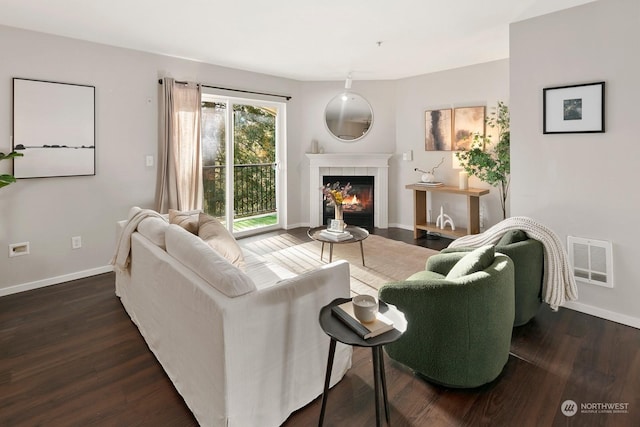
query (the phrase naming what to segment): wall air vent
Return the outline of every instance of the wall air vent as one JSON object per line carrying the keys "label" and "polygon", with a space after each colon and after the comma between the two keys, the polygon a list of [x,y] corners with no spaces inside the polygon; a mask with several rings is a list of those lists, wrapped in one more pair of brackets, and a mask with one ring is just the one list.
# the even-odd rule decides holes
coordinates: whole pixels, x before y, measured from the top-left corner
{"label": "wall air vent", "polygon": [[612,247],[611,242],[568,236],[567,240],[568,252],[570,261],[576,281],[612,288],[613,288]]}

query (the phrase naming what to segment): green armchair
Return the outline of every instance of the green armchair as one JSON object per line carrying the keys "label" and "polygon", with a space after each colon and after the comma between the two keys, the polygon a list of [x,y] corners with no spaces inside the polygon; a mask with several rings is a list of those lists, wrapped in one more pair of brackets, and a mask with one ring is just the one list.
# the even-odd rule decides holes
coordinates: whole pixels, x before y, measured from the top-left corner
{"label": "green armchair", "polygon": [[397,341],[384,347],[391,358],[407,366],[430,381],[449,387],[464,388],[477,387],[492,381],[501,373],[508,359],[515,308],[514,301],[514,269],[512,260],[505,255],[494,253],[494,246],[486,246],[467,253],[462,252],[431,256],[446,258],[442,263],[438,263],[439,271],[420,271],[404,281],[385,284],[379,291],[379,299],[398,307],[405,314],[408,324],[406,333]]}
{"label": "green armchair", "polygon": [[[514,327],[521,326],[529,322],[537,313],[542,303],[541,298],[544,268],[544,251],[542,243],[537,240],[529,238],[523,230],[512,230],[503,235],[501,239],[496,243],[495,251],[509,256],[513,261],[515,269],[515,312]],[[446,265],[442,267],[434,265],[443,261],[432,256],[427,264],[427,269],[436,271],[440,268],[446,268]],[[473,248],[447,248],[441,251],[442,254],[458,252],[470,252]]]}

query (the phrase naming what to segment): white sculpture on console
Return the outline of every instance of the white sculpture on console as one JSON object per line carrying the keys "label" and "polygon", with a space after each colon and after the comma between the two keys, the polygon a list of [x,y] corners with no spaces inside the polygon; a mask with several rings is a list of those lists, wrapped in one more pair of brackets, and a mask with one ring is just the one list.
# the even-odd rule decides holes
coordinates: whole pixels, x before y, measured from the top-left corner
{"label": "white sculpture on console", "polygon": [[436,223],[436,227],[438,227],[443,230],[448,223],[450,227],[453,232],[455,230],[455,226],[453,221],[449,215],[445,214],[443,210],[443,206],[441,206],[440,213],[440,214],[437,218]]}
{"label": "white sculpture on console", "polygon": [[435,169],[436,169],[441,165],[442,165],[444,161],[444,157],[443,156],[439,164],[431,169],[430,171],[426,171],[418,168],[414,168],[414,171],[421,172],[422,172],[421,179],[422,182],[429,183],[435,182]]}

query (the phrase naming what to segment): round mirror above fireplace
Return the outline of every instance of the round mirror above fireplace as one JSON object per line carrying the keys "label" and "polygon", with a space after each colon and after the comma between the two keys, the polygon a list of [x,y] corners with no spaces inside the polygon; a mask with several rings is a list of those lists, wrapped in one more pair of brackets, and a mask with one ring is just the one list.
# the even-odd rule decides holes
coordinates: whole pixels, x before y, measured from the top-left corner
{"label": "round mirror above fireplace", "polygon": [[325,111],[325,121],[327,128],[331,134],[339,140],[345,142],[352,142],[357,141],[364,137],[370,130],[373,120],[373,111],[368,101],[361,96],[352,92],[345,92],[333,98],[328,104]]}

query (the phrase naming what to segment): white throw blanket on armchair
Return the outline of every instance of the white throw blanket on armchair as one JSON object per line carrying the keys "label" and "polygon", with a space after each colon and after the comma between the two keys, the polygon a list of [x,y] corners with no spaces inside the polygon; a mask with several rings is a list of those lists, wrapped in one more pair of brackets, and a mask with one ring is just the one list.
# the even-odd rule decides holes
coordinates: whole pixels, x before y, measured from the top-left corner
{"label": "white throw blanket on armchair", "polygon": [[577,299],[577,286],[564,249],[557,235],[551,230],[530,218],[521,216],[508,218],[491,227],[481,234],[464,236],[453,241],[448,247],[478,247],[484,245],[497,243],[504,234],[512,230],[523,230],[529,237],[542,242],[544,249],[543,301],[548,304],[555,311],[566,302]]}

